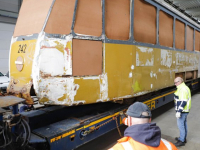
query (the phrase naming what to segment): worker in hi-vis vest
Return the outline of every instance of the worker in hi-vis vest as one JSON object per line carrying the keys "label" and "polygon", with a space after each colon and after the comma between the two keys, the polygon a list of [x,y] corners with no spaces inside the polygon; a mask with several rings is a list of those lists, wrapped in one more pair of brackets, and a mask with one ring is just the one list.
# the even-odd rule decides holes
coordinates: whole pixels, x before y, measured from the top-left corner
{"label": "worker in hi-vis vest", "polygon": [[151,123],[151,112],[148,106],[147,105],[140,102],[136,102],[130,106],[127,111],[128,118],[123,118],[123,123],[128,126],[124,133],[124,137],[118,140],[118,143],[116,144],[111,148],[108,150],[177,150],[177,149],[172,143],[167,141],[167,140],[161,138],[161,133],[160,128],[155,124],[157,123]]}
{"label": "worker in hi-vis vest", "polygon": [[181,77],[177,77],[176,79],[175,77],[174,84],[176,85],[177,89],[174,94],[175,110],[176,110],[177,124],[178,127],[180,132],[180,136],[175,138],[175,140],[178,141],[174,144],[178,147],[181,146],[184,146],[187,141],[186,139],[187,135],[187,117],[189,113],[189,111],[191,107],[191,94],[190,90],[187,85],[186,86]]}

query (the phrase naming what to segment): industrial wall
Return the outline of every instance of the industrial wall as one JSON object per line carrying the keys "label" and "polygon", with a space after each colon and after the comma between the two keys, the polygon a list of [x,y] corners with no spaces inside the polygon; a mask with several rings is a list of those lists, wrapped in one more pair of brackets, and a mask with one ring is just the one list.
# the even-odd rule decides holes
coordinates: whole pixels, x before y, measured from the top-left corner
{"label": "industrial wall", "polygon": [[9,68],[9,54],[10,44],[13,33],[18,15],[22,0],[0,0],[0,72],[2,72],[4,74],[8,72]]}
{"label": "industrial wall", "polygon": [[15,24],[0,23],[0,72],[2,72],[4,74],[8,72],[9,68],[9,53],[11,38],[12,37],[15,25]]}

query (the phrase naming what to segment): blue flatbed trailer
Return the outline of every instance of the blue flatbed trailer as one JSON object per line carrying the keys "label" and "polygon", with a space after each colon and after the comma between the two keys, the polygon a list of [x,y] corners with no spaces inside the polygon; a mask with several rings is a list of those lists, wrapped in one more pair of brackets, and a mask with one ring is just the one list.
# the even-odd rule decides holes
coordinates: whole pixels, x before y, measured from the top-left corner
{"label": "blue flatbed trailer", "polygon": [[[87,105],[73,106],[69,107],[61,106],[48,106],[33,110],[29,111],[22,112],[21,115],[23,119],[27,121],[30,129],[30,137],[28,140],[28,148],[33,149],[39,149],[58,150],[60,149],[65,150],[69,150],[74,149],[114,129],[119,128],[122,124],[121,112],[125,112],[130,104],[122,104],[116,103],[109,102],[105,103],[100,103]],[[175,87],[170,89],[164,90],[160,93],[149,98],[144,99],[142,102],[148,105],[152,111],[172,101],[174,96]],[[16,109],[18,102],[11,103],[2,106],[1,102],[5,101],[6,96],[4,97],[0,97],[0,123],[3,119],[3,116],[5,112],[4,107],[13,106],[13,114],[17,114]],[[193,81],[190,85],[193,92],[199,88],[199,81]],[[23,101],[19,99],[19,103]]]}

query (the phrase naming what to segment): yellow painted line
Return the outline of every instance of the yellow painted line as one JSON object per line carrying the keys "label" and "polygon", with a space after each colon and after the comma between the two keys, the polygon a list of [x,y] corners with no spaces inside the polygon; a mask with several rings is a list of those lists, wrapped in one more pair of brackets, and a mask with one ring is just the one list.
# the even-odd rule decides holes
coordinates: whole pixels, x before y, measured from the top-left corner
{"label": "yellow painted line", "polygon": [[120,113],[118,112],[112,115],[108,115],[110,116],[105,117],[93,122],[88,125],[84,126],[84,128],[86,128],[93,125],[106,120],[113,117],[118,115]]}
{"label": "yellow painted line", "polygon": [[194,82],[196,83],[192,83],[192,85],[198,84],[198,82]]}
{"label": "yellow painted line", "polygon": [[75,130],[78,131],[84,128],[85,127],[82,127],[77,129]]}
{"label": "yellow painted line", "polygon": [[173,91],[160,96],[154,98],[146,101],[143,103],[147,103],[155,100],[165,96],[171,94],[175,92],[175,90]]}
{"label": "yellow painted line", "polygon": [[[100,119],[96,121],[89,123],[91,124],[86,125],[83,127],[76,129],[76,131],[78,131],[82,129],[87,128],[98,123],[106,120],[118,115],[120,113],[118,112],[112,115],[110,115],[106,117]],[[167,93],[161,96],[159,96],[144,102],[145,103],[147,103],[153,101],[157,99],[165,96],[175,92],[175,89],[174,91]]]}

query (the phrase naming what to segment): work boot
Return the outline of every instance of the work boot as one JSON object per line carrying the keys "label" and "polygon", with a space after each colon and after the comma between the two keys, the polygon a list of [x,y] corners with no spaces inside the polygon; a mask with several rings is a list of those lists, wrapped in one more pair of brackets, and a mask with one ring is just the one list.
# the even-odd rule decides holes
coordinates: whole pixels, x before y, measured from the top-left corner
{"label": "work boot", "polygon": [[[179,141],[179,138],[177,137],[174,138],[176,139],[174,140]],[[187,140],[185,139],[184,143],[187,143]]]}
{"label": "work boot", "polygon": [[185,143],[179,140],[175,143],[174,144],[176,147],[185,146]]}

